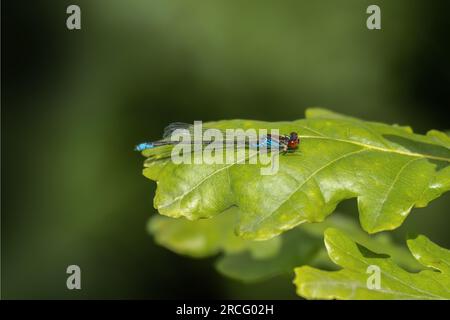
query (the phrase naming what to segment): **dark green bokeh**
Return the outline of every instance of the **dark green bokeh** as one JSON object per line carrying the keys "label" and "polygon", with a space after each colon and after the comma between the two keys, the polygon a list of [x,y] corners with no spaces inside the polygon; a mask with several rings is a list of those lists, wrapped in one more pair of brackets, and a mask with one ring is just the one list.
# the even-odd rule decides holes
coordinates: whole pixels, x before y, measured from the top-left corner
{"label": "dark green bokeh", "polygon": [[[365,26],[367,6],[374,2],[361,0],[279,1],[99,1],[10,1],[2,3],[2,203],[2,298],[294,298],[295,292],[289,276],[254,285],[245,285],[222,277],[214,270],[212,261],[183,258],[155,245],[144,229],[148,217],[156,213],[152,205],[155,186],[141,175],[142,158],[132,150],[135,143],[159,138],[164,126],[173,121],[182,121],[248,118],[272,121],[302,118],[306,107],[320,106],[369,120],[410,125],[420,133],[432,128],[444,130],[450,127],[445,113],[449,107],[450,73],[448,39],[448,1],[375,1],[382,9],[382,31],[369,31]],[[449,196],[445,195],[424,209],[414,209],[404,225],[394,233],[400,241],[409,232],[423,233],[439,244],[449,247],[448,222]],[[66,6],[77,3],[82,9],[82,31],[68,31],[65,26]],[[70,291],[65,288],[66,266],[76,264],[82,268],[82,291]],[[353,199],[339,207],[356,215]]]}

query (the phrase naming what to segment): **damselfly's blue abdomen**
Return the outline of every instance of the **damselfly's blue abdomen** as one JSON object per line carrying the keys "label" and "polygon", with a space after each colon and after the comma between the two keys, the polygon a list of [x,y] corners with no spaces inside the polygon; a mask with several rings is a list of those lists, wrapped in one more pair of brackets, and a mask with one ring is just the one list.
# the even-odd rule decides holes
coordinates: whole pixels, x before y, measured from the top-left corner
{"label": "damselfly's blue abdomen", "polygon": [[270,137],[264,137],[264,138],[257,142],[250,145],[250,147],[257,148],[270,148],[273,146],[274,148],[278,148],[280,147],[280,143],[276,140],[275,140]]}
{"label": "damselfly's blue abdomen", "polygon": [[135,147],[135,151],[139,151],[139,152],[143,151],[147,149],[150,149],[154,147],[153,143],[145,142],[139,144]]}

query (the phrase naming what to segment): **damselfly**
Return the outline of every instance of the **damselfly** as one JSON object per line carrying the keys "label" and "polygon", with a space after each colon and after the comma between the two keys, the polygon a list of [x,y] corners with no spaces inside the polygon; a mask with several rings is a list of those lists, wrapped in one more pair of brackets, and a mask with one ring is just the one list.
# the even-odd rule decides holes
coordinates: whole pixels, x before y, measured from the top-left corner
{"label": "damselfly", "polygon": [[[212,141],[203,139],[203,134],[209,130],[217,131],[218,135],[222,137],[222,142],[225,144],[231,144],[236,143],[236,136],[231,137],[224,129],[210,128],[210,127],[201,129],[201,139],[196,138],[195,126],[191,124],[177,122],[169,125],[165,128],[162,139],[151,142],[144,142],[139,144],[135,147],[135,151],[143,152],[148,158],[159,159],[169,157],[172,147],[178,144],[187,142],[174,141],[171,136],[176,133],[183,135],[188,135],[195,138],[193,139],[188,139],[190,145],[199,145],[204,146],[209,145]],[[244,144],[237,144],[237,147],[253,149],[260,149],[265,148],[271,150],[276,150],[281,152],[284,154],[295,151],[298,147],[299,143],[299,137],[296,132],[292,132],[288,135],[284,134],[267,134],[260,136],[253,140],[247,138]]]}

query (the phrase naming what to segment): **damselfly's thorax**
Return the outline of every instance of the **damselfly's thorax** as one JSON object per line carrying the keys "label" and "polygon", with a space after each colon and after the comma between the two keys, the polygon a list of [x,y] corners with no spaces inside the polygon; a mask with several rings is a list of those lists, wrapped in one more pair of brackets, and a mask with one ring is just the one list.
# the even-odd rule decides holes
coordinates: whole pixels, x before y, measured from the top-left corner
{"label": "damselfly's thorax", "polygon": [[279,138],[279,139],[283,146],[284,144],[284,151],[292,151],[298,148],[299,142],[300,142],[299,139],[298,135],[296,132],[292,132],[288,135],[281,135]]}

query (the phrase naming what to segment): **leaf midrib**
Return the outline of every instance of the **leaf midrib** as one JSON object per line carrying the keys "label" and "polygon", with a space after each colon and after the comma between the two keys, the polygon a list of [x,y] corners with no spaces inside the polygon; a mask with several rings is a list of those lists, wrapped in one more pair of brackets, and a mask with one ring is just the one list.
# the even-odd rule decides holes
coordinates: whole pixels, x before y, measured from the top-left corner
{"label": "leaf midrib", "polygon": [[328,140],[342,142],[357,145],[369,149],[376,150],[382,152],[392,153],[404,155],[412,157],[418,157],[436,160],[450,162],[450,158],[435,156],[431,155],[404,151],[379,147],[363,143],[351,140],[342,139],[325,136],[320,136],[298,135],[302,139],[315,139]]}

